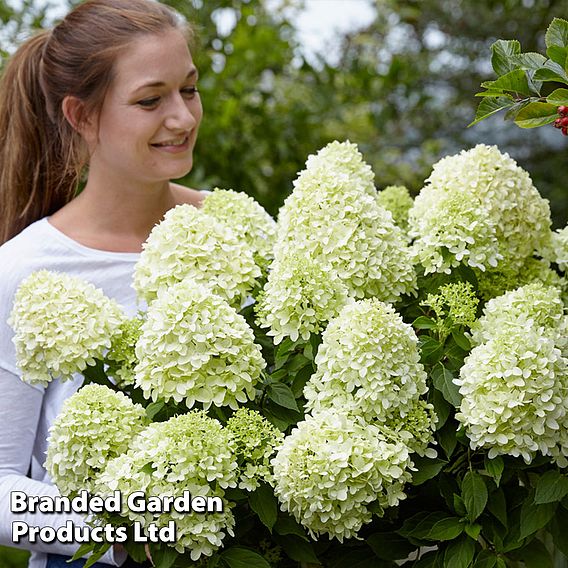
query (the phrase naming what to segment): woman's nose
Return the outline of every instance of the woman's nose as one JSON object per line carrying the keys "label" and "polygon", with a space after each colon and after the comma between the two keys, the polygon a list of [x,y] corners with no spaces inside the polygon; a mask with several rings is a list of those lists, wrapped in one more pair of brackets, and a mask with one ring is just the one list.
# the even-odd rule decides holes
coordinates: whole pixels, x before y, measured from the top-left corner
{"label": "woman's nose", "polygon": [[198,120],[198,114],[196,106],[201,104],[198,101],[186,99],[179,93],[173,97],[165,122],[165,126],[169,129],[174,130],[190,130],[197,126]]}

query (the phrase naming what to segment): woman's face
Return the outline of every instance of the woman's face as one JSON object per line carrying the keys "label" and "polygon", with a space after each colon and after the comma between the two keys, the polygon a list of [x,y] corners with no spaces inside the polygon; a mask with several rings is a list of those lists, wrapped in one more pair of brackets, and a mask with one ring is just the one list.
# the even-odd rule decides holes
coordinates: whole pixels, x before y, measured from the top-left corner
{"label": "woman's face", "polygon": [[90,134],[86,136],[90,151],[90,174],[97,168],[104,168],[105,176],[130,182],[154,183],[182,177],[191,170],[193,162],[193,151],[202,114],[201,100],[196,90],[197,71],[183,35],[178,30],[171,30],[159,35],[144,35],[132,42],[118,58],[114,67],[114,78],[107,93],[96,124]]}

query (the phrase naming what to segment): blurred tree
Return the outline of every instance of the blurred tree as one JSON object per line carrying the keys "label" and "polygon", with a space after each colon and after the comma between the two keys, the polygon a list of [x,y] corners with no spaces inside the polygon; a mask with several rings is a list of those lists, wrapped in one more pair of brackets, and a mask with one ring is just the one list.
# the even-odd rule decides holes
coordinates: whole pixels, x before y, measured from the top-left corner
{"label": "blurred tree", "polygon": [[13,51],[18,43],[30,34],[33,30],[42,28],[49,24],[48,12],[60,3],[53,0],[39,2],[36,0],[23,0],[17,3],[6,0],[0,0],[0,69],[2,68],[7,58]]}
{"label": "blurred tree", "polygon": [[542,50],[545,30],[553,17],[565,15],[568,4],[565,0],[481,0],[474,3],[466,0],[376,0],[377,14],[372,26],[344,38],[338,70],[342,71],[329,76],[335,86],[337,117],[325,124],[332,125],[330,137],[346,135],[357,141],[377,173],[378,187],[403,182],[415,191],[420,188],[435,159],[481,142],[498,145],[530,172],[536,185],[542,193],[554,202],[553,211],[556,225],[566,225],[568,211],[563,166],[568,145],[552,127],[536,132],[521,131],[497,116],[466,131],[465,126],[472,121],[479,100],[473,97],[482,81],[494,78],[490,63],[490,45],[498,38],[520,40],[524,51]]}

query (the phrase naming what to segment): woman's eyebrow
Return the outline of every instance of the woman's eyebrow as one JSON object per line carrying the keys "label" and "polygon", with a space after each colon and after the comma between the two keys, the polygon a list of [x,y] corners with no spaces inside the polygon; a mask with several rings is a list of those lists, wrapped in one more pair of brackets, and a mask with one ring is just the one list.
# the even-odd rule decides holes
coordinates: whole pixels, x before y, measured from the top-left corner
{"label": "woman's eyebrow", "polygon": [[[166,85],[164,81],[150,81],[139,86],[134,89],[133,94],[145,88],[154,87],[162,87]],[[192,78],[198,74],[196,67],[192,67],[186,76],[185,80]]]}

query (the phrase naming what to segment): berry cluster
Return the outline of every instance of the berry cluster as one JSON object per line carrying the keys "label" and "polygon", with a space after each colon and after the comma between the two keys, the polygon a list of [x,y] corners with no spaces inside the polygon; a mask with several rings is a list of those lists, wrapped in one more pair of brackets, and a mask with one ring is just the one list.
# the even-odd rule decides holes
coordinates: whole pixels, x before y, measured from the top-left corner
{"label": "berry cluster", "polygon": [[563,135],[568,136],[568,106],[562,105],[558,107],[557,111],[560,117],[554,121],[554,127],[560,129],[561,129]]}

